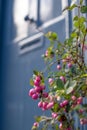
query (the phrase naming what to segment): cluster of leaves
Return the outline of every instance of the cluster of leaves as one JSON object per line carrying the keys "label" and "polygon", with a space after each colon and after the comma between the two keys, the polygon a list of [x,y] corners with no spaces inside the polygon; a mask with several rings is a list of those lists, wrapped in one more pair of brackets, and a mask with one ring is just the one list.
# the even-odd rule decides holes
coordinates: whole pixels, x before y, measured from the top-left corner
{"label": "cluster of leaves", "polygon": [[[55,32],[49,32],[45,35],[49,40],[50,41],[49,46],[43,56],[44,60],[46,64],[46,67],[43,72],[40,72],[35,70],[33,78],[30,81],[31,86],[35,87],[34,80],[35,82],[35,77],[40,77],[41,83],[41,84],[45,84],[46,79],[48,82],[48,86],[46,84],[46,87],[48,87],[48,96],[47,95],[44,99],[43,95],[42,97],[43,91],[42,89],[39,93],[40,94],[39,99],[39,100],[43,102],[50,102],[49,97],[51,97],[53,102],[54,102],[53,106],[48,109],[48,107],[44,110],[49,110],[51,114],[51,116],[50,117],[44,116],[39,116],[35,117],[36,121],[38,123],[34,124],[32,128],[32,130],[37,130],[39,126],[40,125],[36,125],[39,124],[43,125],[41,129],[45,130],[52,126],[52,128],[56,130],[60,129],[65,130],[73,130],[74,128],[74,123],[73,112],[77,113],[81,124],[87,124],[87,110],[87,105],[83,103],[83,101],[87,96],[87,68],[86,64],[84,60],[84,55],[85,47],[87,43],[86,39],[87,35],[87,29],[86,25],[87,21],[85,17],[82,16],[82,13],[87,13],[87,6],[83,5],[83,0],[80,0],[79,4],[71,4],[71,6],[65,8],[64,11],[67,9],[67,10],[71,10],[75,8],[79,9],[78,10],[78,15],[73,18],[73,24],[74,28],[69,38],[64,41],[64,43],[60,42],[59,38]],[[46,73],[46,78],[44,75],[45,71]],[[64,101],[66,101],[66,104],[63,104]],[[86,121],[82,121],[85,120],[86,120]]]}

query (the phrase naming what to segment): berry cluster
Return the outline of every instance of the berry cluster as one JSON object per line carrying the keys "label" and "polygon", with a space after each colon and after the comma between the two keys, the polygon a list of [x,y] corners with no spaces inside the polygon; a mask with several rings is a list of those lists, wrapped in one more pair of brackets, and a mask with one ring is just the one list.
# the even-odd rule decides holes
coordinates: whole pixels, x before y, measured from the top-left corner
{"label": "berry cluster", "polygon": [[46,102],[48,101],[41,101],[38,103],[38,107],[42,108],[42,110],[46,110],[51,109],[54,105],[54,101]]}
{"label": "berry cluster", "polygon": [[72,95],[71,99],[72,101],[72,106],[71,107],[73,108],[77,105],[82,104],[83,100],[83,96],[82,98],[81,96],[77,98],[76,96]]}
{"label": "berry cluster", "polygon": [[87,124],[87,119],[86,118],[82,118],[81,117],[80,122],[82,125]]}
{"label": "berry cluster", "polygon": [[48,93],[43,91],[44,89],[45,91],[45,85],[43,84],[41,84],[41,77],[40,76],[36,76],[33,82],[34,84],[34,88],[30,89],[29,92],[29,96],[33,97],[31,98],[37,100],[38,98],[43,97],[45,98],[48,97]]}
{"label": "berry cluster", "polygon": [[49,95],[48,94],[47,92],[44,92],[45,88],[45,85],[42,85],[41,82],[41,77],[40,76],[36,76],[34,80],[34,88],[30,89],[29,92],[29,96],[33,98],[31,99],[37,100],[39,98],[42,100],[38,102],[38,107],[41,108],[43,109],[41,110],[46,110],[50,109],[54,106],[54,102],[53,98]]}
{"label": "berry cluster", "polygon": [[64,100],[64,101],[60,103],[60,107],[62,108],[68,105],[68,100]]}

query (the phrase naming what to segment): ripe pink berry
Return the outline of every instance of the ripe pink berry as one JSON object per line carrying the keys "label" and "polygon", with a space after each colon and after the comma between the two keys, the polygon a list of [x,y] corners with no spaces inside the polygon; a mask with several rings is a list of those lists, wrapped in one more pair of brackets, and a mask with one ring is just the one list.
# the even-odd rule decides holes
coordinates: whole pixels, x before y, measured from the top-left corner
{"label": "ripe pink berry", "polygon": [[65,106],[68,104],[68,100],[64,100],[63,103],[64,107]]}
{"label": "ripe pink berry", "polygon": [[38,107],[42,108],[43,106],[43,102],[41,100],[38,104]]}
{"label": "ripe pink berry", "polygon": [[64,76],[60,76],[60,78],[65,84],[66,80]]}
{"label": "ripe pink berry", "polygon": [[38,87],[40,83],[41,82],[39,82],[36,80],[34,80],[34,85]]}
{"label": "ripe pink berry", "polygon": [[66,63],[66,59],[63,59],[62,62],[65,63]]}
{"label": "ripe pink berry", "polygon": [[61,122],[59,125],[60,130],[61,129],[63,128],[63,124]]}
{"label": "ripe pink berry", "polygon": [[48,100],[50,100],[50,102],[54,101],[54,97],[50,95],[48,95]]}
{"label": "ripe pink berry", "polygon": [[60,106],[62,109],[64,106],[64,105],[61,101]]}
{"label": "ripe pink berry", "polygon": [[46,86],[44,85],[39,86],[41,87],[41,90],[45,90]]}
{"label": "ripe pink berry", "polygon": [[54,102],[50,102],[49,104],[48,102],[47,109],[53,108],[52,107],[54,106]]}
{"label": "ripe pink berry", "polygon": [[29,90],[29,96],[31,96],[36,93],[35,89],[33,88]]}
{"label": "ripe pink berry", "polygon": [[35,91],[38,93],[42,92],[41,91],[41,87],[35,87]]}
{"label": "ripe pink berry", "polygon": [[84,111],[83,109],[80,109],[79,112],[80,113],[82,114]]}
{"label": "ripe pink berry", "polygon": [[37,100],[38,98],[38,94],[37,93],[32,95],[32,99]]}
{"label": "ripe pink berry", "polygon": [[67,64],[70,69],[72,67],[72,63],[70,62]]}
{"label": "ripe pink berry", "polygon": [[80,121],[80,124],[83,125],[85,123],[82,121]]}
{"label": "ripe pink berry", "polygon": [[84,98],[80,97],[78,98],[77,99],[77,104],[81,104],[83,100],[83,99]]}
{"label": "ripe pink berry", "polygon": [[49,78],[49,80],[48,81],[50,85],[52,85],[54,81],[53,78]]}
{"label": "ripe pink berry", "polygon": [[52,114],[52,118],[56,118],[58,115],[58,114],[53,112]]}
{"label": "ripe pink berry", "polygon": [[47,92],[43,92],[43,94],[42,94],[44,98],[47,98],[48,97],[48,93]]}
{"label": "ripe pink berry", "polygon": [[47,58],[48,54],[48,50],[46,50],[45,55]]}
{"label": "ripe pink berry", "polygon": [[73,95],[71,98],[74,102],[76,100],[76,96]]}
{"label": "ripe pink berry", "polygon": [[43,104],[42,108],[45,110],[47,110],[47,108],[48,102],[43,102]]}
{"label": "ripe pink berry", "polygon": [[33,126],[38,127],[39,127],[39,123],[38,122],[34,122]]}
{"label": "ripe pink berry", "polygon": [[61,66],[59,65],[57,65],[57,69],[60,70],[61,68]]}
{"label": "ripe pink berry", "polygon": [[42,81],[41,80],[40,76],[36,76],[35,80],[38,82]]}
{"label": "ripe pink berry", "polygon": [[85,118],[81,118],[80,121],[81,126],[82,125],[87,124],[87,119]]}

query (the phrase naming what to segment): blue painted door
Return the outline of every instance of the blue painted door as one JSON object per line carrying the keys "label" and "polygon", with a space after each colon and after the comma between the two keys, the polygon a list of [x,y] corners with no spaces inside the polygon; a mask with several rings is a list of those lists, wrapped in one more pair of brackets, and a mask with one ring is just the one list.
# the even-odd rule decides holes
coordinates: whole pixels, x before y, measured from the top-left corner
{"label": "blue painted door", "polygon": [[[59,36],[61,41],[63,41],[69,34],[69,16],[68,12],[67,12],[63,14],[61,13],[64,6],[68,5],[68,0],[64,3],[64,1],[62,0],[21,0],[7,0],[5,4],[5,10],[3,18],[4,18],[3,26],[2,31],[3,29],[2,46],[2,50],[1,69],[2,67],[1,74],[1,93],[2,91],[1,100],[2,98],[1,104],[2,102],[1,109],[1,118],[2,122],[1,126],[1,130],[30,130],[32,125],[34,121],[34,115],[39,115],[43,112],[37,108],[37,100],[35,103],[28,95],[28,90],[30,89],[29,80],[31,78],[33,71],[33,69],[41,70],[44,68],[44,64],[42,58],[41,60],[41,56],[45,51],[45,50],[48,45],[48,40],[43,37],[43,33],[37,30],[35,26],[39,26],[37,27],[44,32],[53,31],[57,32]],[[34,19],[36,23],[32,23],[26,22],[24,21],[24,17],[29,13],[29,17]]]}

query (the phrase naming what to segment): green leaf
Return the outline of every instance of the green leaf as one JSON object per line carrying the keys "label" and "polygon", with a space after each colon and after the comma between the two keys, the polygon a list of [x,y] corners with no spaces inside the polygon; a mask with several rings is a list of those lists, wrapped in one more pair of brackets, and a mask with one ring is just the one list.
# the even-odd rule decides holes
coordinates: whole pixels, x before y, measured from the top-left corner
{"label": "green leaf", "polygon": [[55,130],[59,130],[59,128],[58,124],[55,124]]}
{"label": "green leaf", "polygon": [[38,130],[38,128],[34,126],[33,126],[31,130]]}
{"label": "green leaf", "polygon": [[33,70],[33,73],[36,75],[40,74],[39,73],[37,70]]}
{"label": "green leaf", "polygon": [[76,21],[75,20],[74,25],[77,29],[79,27],[79,23],[80,22]]}
{"label": "green leaf", "polygon": [[70,81],[69,87],[70,87],[74,88],[77,84],[76,80],[72,80],[74,81]]}
{"label": "green leaf", "polygon": [[53,109],[52,107],[53,112],[58,112],[59,107],[58,103],[55,103]]}
{"label": "green leaf", "polygon": [[80,5],[82,5],[83,1],[84,0],[80,0]]}
{"label": "green leaf", "polygon": [[66,90],[69,86],[69,80],[65,83],[64,87]]}
{"label": "green leaf", "polygon": [[78,110],[82,109],[82,106],[81,105],[77,105],[73,108],[76,110]]}
{"label": "green leaf", "polygon": [[66,90],[66,94],[70,94],[73,90],[73,89],[74,88],[70,87]]}
{"label": "green leaf", "polygon": [[73,20],[76,21],[78,20],[78,16],[75,16]]}
{"label": "green leaf", "polygon": [[58,39],[57,33],[53,32],[49,32],[45,35],[49,40],[53,41]]}
{"label": "green leaf", "polygon": [[82,24],[85,22],[86,22],[86,18],[84,17],[80,17],[78,20],[79,23]]}
{"label": "green leaf", "polygon": [[57,87],[57,90],[61,90],[64,89],[64,85],[62,81],[60,80],[62,79],[57,79],[56,83]]}
{"label": "green leaf", "polygon": [[30,85],[33,86],[34,86],[34,84],[33,79],[30,79]]}
{"label": "green leaf", "polygon": [[77,33],[76,32],[72,32],[71,35],[71,37],[76,38],[77,37]]}
{"label": "green leaf", "polygon": [[87,13],[87,6],[82,6],[81,9],[81,13]]}
{"label": "green leaf", "polygon": [[76,80],[72,80],[74,81],[70,81],[69,83],[69,87],[66,91],[66,94],[70,94],[74,89],[74,86],[75,88],[77,84]]}
{"label": "green leaf", "polygon": [[36,122],[40,122],[42,119],[42,117],[40,116],[35,116],[35,118]]}
{"label": "green leaf", "polygon": [[82,77],[80,78],[87,77],[87,74],[84,74],[80,76]]}

